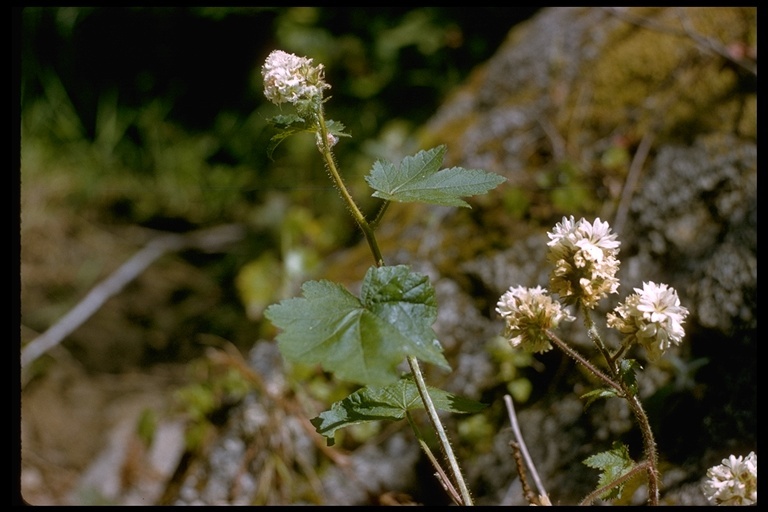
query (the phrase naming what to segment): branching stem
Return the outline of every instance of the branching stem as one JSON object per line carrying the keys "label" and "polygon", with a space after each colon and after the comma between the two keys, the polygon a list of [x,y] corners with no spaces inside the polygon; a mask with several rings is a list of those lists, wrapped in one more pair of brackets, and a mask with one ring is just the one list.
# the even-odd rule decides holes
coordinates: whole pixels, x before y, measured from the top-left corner
{"label": "branching stem", "polygon": [[[323,112],[321,107],[317,116],[321,139],[319,147],[330,175],[339,190],[341,195],[353,217],[365,236],[377,267],[384,267],[384,261],[375,236],[374,227],[378,224],[387,206],[386,202],[373,221],[369,223],[355,202],[344,182],[339,172],[334,159],[329,141],[329,135]],[[430,421],[438,437],[443,452],[448,462],[460,495],[460,505],[472,505],[472,499],[445,431],[430,396],[416,357],[409,356],[407,360]],[[455,489],[451,492],[449,487],[448,492],[455,496]]]}
{"label": "branching stem", "polygon": [[585,324],[594,343],[605,359],[611,373],[610,377],[600,371],[576,351],[566,344],[550,331],[546,331],[550,341],[604,382],[617,391],[619,396],[626,400],[637,422],[642,434],[645,461],[643,463],[648,475],[648,505],[658,505],[660,478],[658,471],[658,461],[655,441],[648,418],[639,399],[629,385],[622,377],[616,364],[617,359],[624,352],[620,350],[612,357],[602,341],[592,319],[588,308],[582,307],[585,317]]}
{"label": "branching stem", "polygon": [[583,307],[585,318],[591,337],[606,360],[615,381],[621,389],[620,395],[626,399],[642,433],[645,460],[647,464],[648,484],[648,505],[658,505],[659,493],[659,476],[657,464],[657,454],[655,440],[646,414],[636,394],[625,381],[620,374],[616,362],[623,351],[619,350],[615,356],[611,356],[601,339],[592,319],[588,308]]}
{"label": "branching stem", "polygon": [[456,458],[454,454],[446,433],[429,394],[421,371],[417,359],[410,355],[407,360],[413,374],[420,395],[424,404],[430,421],[440,441],[444,454],[448,461],[455,480],[460,492],[463,505],[472,505],[473,503]]}

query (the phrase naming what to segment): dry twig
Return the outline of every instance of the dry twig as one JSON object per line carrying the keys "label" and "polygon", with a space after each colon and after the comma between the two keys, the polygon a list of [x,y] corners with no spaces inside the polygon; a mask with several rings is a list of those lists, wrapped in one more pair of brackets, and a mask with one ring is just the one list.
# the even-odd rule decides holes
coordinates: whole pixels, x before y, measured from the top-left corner
{"label": "dry twig", "polygon": [[209,251],[215,251],[242,238],[244,234],[242,227],[235,225],[224,225],[185,234],[164,234],[153,239],[108,277],[96,285],[74,308],[42,334],[27,344],[21,352],[21,367],[24,368],[60,343],[101,308],[108,299],[117,294],[130,282],[136,278],[154,262],[166,253],[178,251],[187,248],[193,248]]}

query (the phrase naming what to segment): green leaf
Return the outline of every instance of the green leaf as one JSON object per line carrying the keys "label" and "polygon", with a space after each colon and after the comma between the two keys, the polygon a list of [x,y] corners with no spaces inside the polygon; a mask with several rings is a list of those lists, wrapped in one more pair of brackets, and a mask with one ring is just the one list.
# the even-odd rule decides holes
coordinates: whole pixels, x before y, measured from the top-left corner
{"label": "green leaf", "polygon": [[625,359],[620,361],[619,372],[620,377],[634,395],[637,395],[638,391],[638,387],[636,377],[636,372],[642,370],[642,366],[634,359]]}
{"label": "green leaf", "polygon": [[[613,443],[611,450],[596,454],[584,460],[583,462],[586,466],[603,471],[601,472],[597,488],[600,488],[610,484],[633,468],[635,464],[630,457],[628,449],[624,444],[617,441]],[[601,499],[613,499],[620,498],[624,486],[624,482],[612,488],[601,495]]]}
{"label": "green leaf", "polygon": [[370,173],[365,179],[374,190],[373,196],[388,200],[402,202],[422,202],[447,206],[471,207],[461,197],[483,194],[504,182],[506,178],[486,171],[456,167],[439,170],[447,147],[441,146],[427,151],[420,151],[416,155],[404,158],[398,168],[389,162],[381,161],[375,162]]}
{"label": "green leaf", "polygon": [[291,114],[287,115],[278,115],[268,120],[269,124],[279,130],[298,129],[309,130],[309,125],[305,119],[295,114]]}
{"label": "green leaf", "polygon": [[[360,423],[384,420],[400,420],[404,418],[407,411],[424,407],[416,385],[411,377],[404,377],[395,383],[382,387],[364,387],[340,401],[333,404],[330,410],[322,413],[311,421],[318,433],[326,437],[329,446],[333,445],[336,430]],[[460,397],[436,388],[428,387],[428,393],[437,409],[457,413],[471,413],[484,409],[486,405],[472,400]]]}
{"label": "green leaf", "polygon": [[[271,159],[274,151],[279,144],[289,136],[305,132],[314,133],[318,131],[317,125],[295,114],[289,115],[278,115],[270,119],[269,122],[278,132],[271,138],[267,148],[267,155]],[[342,123],[331,120],[326,120],[326,127],[329,134],[339,137],[349,137],[350,135],[344,132],[345,127]]]}
{"label": "green leaf", "polygon": [[265,315],[274,325],[283,330],[276,338],[282,354],[289,360],[309,364],[320,364],[326,370],[334,373],[338,378],[363,384],[382,385],[394,382],[399,376],[396,366],[408,355],[450,369],[442,353],[442,349],[431,326],[438,315],[434,291],[426,275],[412,272],[405,265],[390,267],[371,267],[362,282],[361,299],[357,298],[340,285],[326,280],[305,282],[302,287],[303,297],[284,300],[267,308]]}
{"label": "green leaf", "polygon": [[314,126],[302,118],[296,115],[279,115],[269,120],[269,123],[276,128],[277,132],[270,140],[267,149],[267,155],[271,160],[274,151],[280,143],[288,137],[295,134],[305,132],[310,132],[314,131]]}
{"label": "green leaf", "polygon": [[342,123],[329,119],[326,122],[326,128],[329,134],[339,137],[351,137],[351,135],[344,132],[345,127]]}
{"label": "green leaf", "polygon": [[611,388],[603,388],[588,392],[581,396],[581,398],[586,399],[585,409],[591,405],[595,400],[602,398],[609,398],[618,396],[615,390]]}

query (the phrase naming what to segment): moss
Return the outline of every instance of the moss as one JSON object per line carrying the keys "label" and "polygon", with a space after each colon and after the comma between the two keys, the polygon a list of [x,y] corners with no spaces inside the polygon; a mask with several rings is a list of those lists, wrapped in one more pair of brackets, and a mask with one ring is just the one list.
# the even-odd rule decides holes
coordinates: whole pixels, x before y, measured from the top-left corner
{"label": "moss", "polygon": [[[569,127],[563,125],[576,119],[584,119],[579,129],[587,129],[599,136],[633,122],[641,132],[663,111],[665,126],[700,124],[703,132],[722,125],[722,121],[733,114],[732,97],[755,95],[754,87],[745,89],[734,65],[711,48],[723,49],[732,44],[754,46],[756,37],[756,10],[752,8],[683,8],[679,9],[637,8],[626,12],[649,26],[611,16],[605,18],[588,33],[570,37],[582,46],[553,53],[548,47],[525,48],[537,41],[535,30],[544,30],[530,21],[515,28],[510,34],[505,47],[516,49],[506,63],[500,55],[474,73],[466,85],[446,104],[446,109],[432,122],[432,128],[425,133],[426,142],[455,143],[471,128],[479,127],[493,110],[507,106],[520,106],[538,103],[556,111],[557,128],[567,134]],[[542,72],[529,61],[537,56],[548,67],[549,85],[543,91],[534,72]],[[577,25],[580,17],[592,15],[594,10],[571,10],[572,19],[560,22]],[[498,72],[490,70],[494,67],[503,69],[502,75],[509,77],[506,87]],[[595,57],[583,55],[596,46],[599,52]],[[563,71],[575,65],[576,71]],[[561,99],[565,88],[567,99]],[[568,76],[576,77],[571,83]]]}
{"label": "moss", "polygon": [[[754,10],[735,8],[687,8],[661,11],[647,21],[661,28],[649,28],[629,25],[613,31],[604,51],[591,73],[592,104],[587,119],[588,125],[599,132],[610,131],[626,124],[628,120],[636,118],[638,131],[644,131],[652,124],[662,126],[661,131],[673,138],[697,132],[706,132],[729,127],[738,128],[748,136],[752,130],[738,119],[739,96],[755,92],[739,90],[739,77],[727,60],[709,50],[707,41],[723,46],[732,42],[748,42],[754,26]],[[688,25],[682,26],[679,19],[687,19]],[[685,35],[687,29],[699,39]]]}

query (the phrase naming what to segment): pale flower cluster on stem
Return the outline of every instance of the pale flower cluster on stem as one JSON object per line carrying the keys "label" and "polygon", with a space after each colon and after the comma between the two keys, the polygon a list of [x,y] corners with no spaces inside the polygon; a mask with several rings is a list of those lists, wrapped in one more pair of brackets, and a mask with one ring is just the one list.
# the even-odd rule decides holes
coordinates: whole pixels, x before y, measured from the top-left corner
{"label": "pale flower cluster on stem", "polygon": [[496,310],[505,321],[505,329],[504,334],[510,341],[513,347],[521,347],[530,352],[546,352],[552,348],[546,330],[556,328],[561,321],[571,321],[575,319],[560,304],[547,295],[547,291],[538,286],[534,288],[519,287],[512,287],[502,295],[498,302]]}
{"label": "pale flower cluster on stem", "polygon": [[609,327],[614,328],[625,334],[624,343],[627,346],[634,342],[639,343],[646,351],[649,361],[656,361],[674,344],[680,344],[685,333],[682,325],[689,311],[681,305],[676,290],[665,284],[657,284],[653,282],[645,282],[642,289],[635,288],[635,293],[627,297],[624,303],[620,303],[612,312],[607,314],[607,323]]}
{"label": "pale flower cluster on stem", "polygon": [[[598,218],[591,223],[582,218],[577,222],[573,216],[563,218],[549,233],[547,261],[554,266],[549,279],[549,292],[559,296],[559,301],[552,300],[542,288],[512,287],[499,299],[496,310],[505,322],[504,334],[513,347],[519,347],[530,352],[544,352],[556,345],[609,387],[598,391],[603,396],[619,396],[626,399],[642,432],[645,460],[634,468],[648,474],[648,504],[658,505],[660,483],[655,442],[648,418],[638,398],[632,369],[633,360],[619,359],[634,342],[644,347],[650,360],[658,360],[671,345],[681,343],[685,333],[682,325],[689,311],[681,305],[676,291],[667,285],[646,282],[608,315],[608,326],[615,328],[625,335],[622,346],[614,353],[608,350],[591,318],[591,313],[602,299],[618,290],[619,249],[620,243],[608,224]],[[561,320],[574,320],[561,306],[560,301],[565,305],[577,305],[583,313],[590,338],[603,356],[608,368],[608,375],[551,332]],[[726,484],[713,480],[708,489],[717,489],[725,499],[734,499],[735,491],[726,496]],[[620,477],[595,492],[594,497],[600,496],[610,485],[616,488],[624,482]],[[736,467],[732,459],[729,468]]]}
{"label": "pale flower cluster on stem", "polygon": [[279,105],[286,102],[294,105],[300,110],[315,107],[321,103],[324,90],[331,87],[324,81],[324,68],[322,64],[313,67],[311,58],[301,57],[279,50],[270,52],[262,68],[262,74],[264,78],[264,94],[272,103]]}
{"label": "pale flower cluster on stem", "polygon": [[619,267],[618,255],[620,242],[616,240],[616,234],[612,234],[608,222],[601,222],[598,217],[592,224],[582,218],[577,223],[572,215],[570,218],[563,217],[562,222],[558,223],[548,235],[550,239],[547,260],[555,266],[550,276],[550,292],[558,294],[567,305],[581,302],[583,306],[593,309],[601,299],[618,290],[619,282],[615,276]]}
{"label": "pale flower cluster on stem", "polygon": [[751,505],[757,503],[757,456],[753,451],[745,457],[732,455],[722,460],[722,464],[710,468],[707,472],[707,478],[703,484],[702,489],[707,499],[715,505]]}

